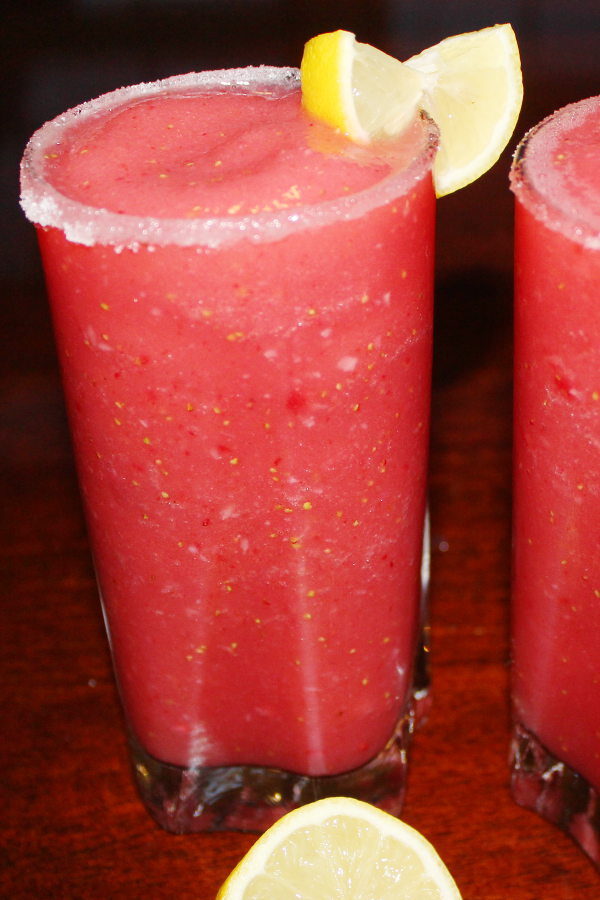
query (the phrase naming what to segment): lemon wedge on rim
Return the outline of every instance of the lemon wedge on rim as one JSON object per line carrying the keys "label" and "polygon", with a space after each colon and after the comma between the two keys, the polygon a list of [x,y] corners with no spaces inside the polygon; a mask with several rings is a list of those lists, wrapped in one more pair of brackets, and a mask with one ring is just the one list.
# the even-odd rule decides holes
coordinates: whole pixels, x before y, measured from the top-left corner
{"label": "lemon wedge on rim", "polygon": [[305,46],[301,66],[302,103],[308,113],[346,134],[356,142],[367,143],[375,139],[400,133],[417,111],[422,91],[423,76],[415,70],[407,68],[398,60],[370,45],[358,42],[352,33],[339,30],[334,32],[321,34],[309,40]]}
{"label": "lemon wedge on rim", "polygon": [[318,35],[306,43],[301,66],[302,103],[307,112],[346,134],[354,141],[366,143],[400,134],[419,108],[426,109],[440,129],[440,147],[434,165],[434,180],[437,197],[448,194],[474,181],[495,163],[513,134],[522,103],[523,91],[519,51],[514,31],[509,24],[501,24],[447,38],[403,63],[372,46],[358,42],[350,32],[339,31]]}
{"label": "lemon wedge on rim", "polygon": [[220,889],[216,900],[332,900],[378,900],[401,897],[405,900],[462,900],[457,886],[432,845],[418,832],[405,823],[369,804],[346,797],[333,797],[314,802],[294,810],[279,820],[257,840]]}

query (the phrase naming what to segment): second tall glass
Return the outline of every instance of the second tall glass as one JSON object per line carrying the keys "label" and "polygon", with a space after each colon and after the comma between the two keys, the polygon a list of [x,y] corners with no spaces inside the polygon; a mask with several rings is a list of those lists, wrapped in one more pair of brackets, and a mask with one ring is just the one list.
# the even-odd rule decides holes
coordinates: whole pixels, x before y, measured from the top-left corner
{"label": "second tall glass", "polygon": [[511,176],[516,199],[515,423],[513,642],[513,684],[514,718],[512,789],[517,800],[567,830],[600,866],[600,184],[597,167],[600,156],[600,97],[565,107],[535,128],[519,146]]}

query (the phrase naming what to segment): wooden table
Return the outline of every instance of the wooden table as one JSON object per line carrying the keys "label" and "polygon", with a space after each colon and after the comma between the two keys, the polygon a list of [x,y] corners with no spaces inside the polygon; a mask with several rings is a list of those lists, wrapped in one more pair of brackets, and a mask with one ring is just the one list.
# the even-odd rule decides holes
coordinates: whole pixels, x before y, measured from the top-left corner
{"label": "wooden table", "polygon": [[[0,650],[2,690],[0,896],[15,898],[212,898],[226,875],[255,838],[235,833],[177,836],[162,833],[141,807],[130,778],[122,722],[97,600],[70,452],[42,284],[38,276],[26,284],[3,282],[0,318],[0,446],[3,501],[0,514],[0,580],[3,639]],[[566,835],[515,805],[508,792],[508,619],[510,522],[511,364],[511,200],[506,188],[507,154],[494,172],[472,187],[440,202],[435,378],[432,418],[431,499],[433,538],[432,615],[433,706],[430,717],[414,739],[405,818],[433,841],[457,880],[465,900],[565,900],[600,897],[600,875]],[[538,105],[526,125],[553,108],[555,97],[538,95]]]}

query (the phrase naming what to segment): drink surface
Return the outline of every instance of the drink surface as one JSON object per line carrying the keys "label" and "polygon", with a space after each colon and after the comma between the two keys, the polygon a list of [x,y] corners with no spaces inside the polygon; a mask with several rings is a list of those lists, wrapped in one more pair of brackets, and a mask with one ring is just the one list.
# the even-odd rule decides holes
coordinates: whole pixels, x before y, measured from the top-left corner
{"label": "drink surface", "polygon": [[398,139],[368,147],[357,145],[318,122],[309,120],[301,110],[298,70],[262,67],[176,76],[160,82],[121,89],[64,114],[38,131],[28,145],[21,168],[22,204],[28,217],[38,225],[59,227],[76,243],[133,244],[137,241],[186,245],[221,245],[231,238],[279,239],[291,231],[325,222],[328,216],[353,218],[399,194],[428,170],[438,137],[431,125],[417,118]]}
{"label": "drink surface", "polygon": [[520,199],[539,218],[550,226],[558,228],[576,239],[591,241],[597,247],[600,230],[600,172],[598,166],[598,149],[600,145],[600,98],[591,98],[568,106],[533,129],[526,142],[526,151],[515,164],[511,178],[513,188]]}
{"label": "drink surface", "polygon": [[[319,775],[348,770],[372,758],[386,744],[407,704],[419,614],[419,588],[428,426],[434,201],[430,175],[431,135],[420,120],[395,147],[369,153],[309,122],[301,111],[297,83],[269,100],[255,92],[182,93],[178,89],[76,123],[72,134],[39,150],[46,177],[73,201],[68,214],[85,220],[84,243],[66,237],[73,224],[29,198],[29,212],[37,221],[58,339],[82,489],[121,692],[136,737],[151,755],[181,766],[255,764]],[[236,240],[212,242],[211,216],[236,223]],[[201,226],[191,247],[182,233],[200,216]],[[149,227],[151,240],[119,241],[142,234]],[[82,203],[109,209],[95,217]],[[174,228],[164,217],[179,217]]]}
{"label": "drink surface", "polygon": [[371,186],[402,164],[415,146],[405,139],[389,147],[381,145],[378,152],[353,144],[327,127],[309,120],[301,110],[298,90],[282,89],[256,95],[230,92],[193,93],[189,91],[147,98],[73,127],[69,139],[50,152],[45,174],[57,189],[82,203],[129,215],[191,218],[270,213],[327,201]]}
{"label": "drink surface", "polygon": [[516,192],[515,448],[514,687],[516,716],[552,754],[585,777],[596,789],[600,788],[600,535],[600,306],[597,299],[600,280],[600,181],[595,160],[600,152],[600,99],[594,99],[566,108],[533,133],[516,164],[512,182]]}

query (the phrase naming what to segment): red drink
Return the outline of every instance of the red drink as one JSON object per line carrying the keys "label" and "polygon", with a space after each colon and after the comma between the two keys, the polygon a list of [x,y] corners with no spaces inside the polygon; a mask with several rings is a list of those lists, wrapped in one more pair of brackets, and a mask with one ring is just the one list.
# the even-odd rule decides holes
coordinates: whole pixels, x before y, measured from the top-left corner
{"label": "red drink", "polygon": [[[24,204],[38,231],[53,311],[82,490],[118,680],[131,732],[141,790],[159,822],[172,829],[263,826],[308,794],[358,791],[343,774],[368,767],[382,751],[395,775],[394,789],[366,787],[365,797],[397,810],[401,797],[401,760],[412,695],[414,655],[418,632],[429,403],[434,203],[430,171],[436,141],[430,123],[418,118],[399,140],[374,149],[361,148],[304,117],[295,70],[256,69],[188,76],[119,92],[45,127],[32,141],[24,171]],[[248,805],[211,813],[207,794],[230,792],[255,790]],[[261,792],[272,794],[267,810],[251,810]]]}
{"label": "red drink", "polygon": [[600,97],[566,107],[532,131],[519,150],[511,178],[516,197],[515,475],[513,631],[515,736],[513,786],[516,798],[569,830],[596,862],[600,863],[600,492],[600,175]]}

